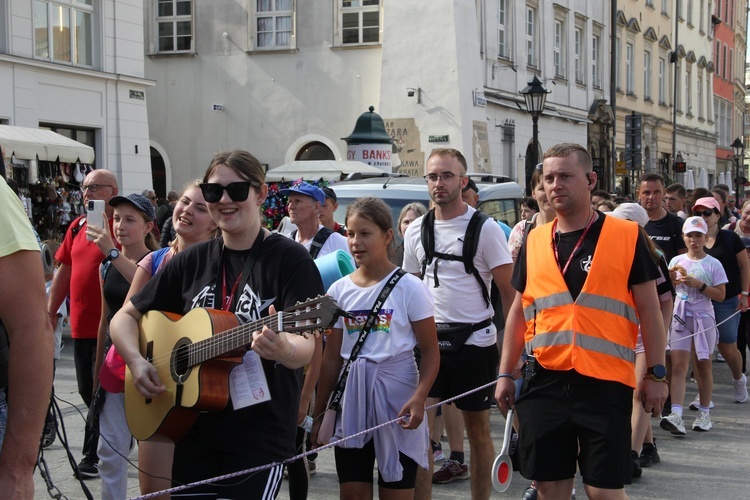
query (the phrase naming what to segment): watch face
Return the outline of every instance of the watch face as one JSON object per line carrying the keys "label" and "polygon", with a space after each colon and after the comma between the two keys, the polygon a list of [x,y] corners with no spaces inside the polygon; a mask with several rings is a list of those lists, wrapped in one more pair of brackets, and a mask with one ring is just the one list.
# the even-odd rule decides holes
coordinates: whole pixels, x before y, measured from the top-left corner
{"label": "watch face", "polygon": [[666,369],[664,365],[659,364],[657,365],[652,366],[654,367],[650,367],[648,371],[658,378],[662,378],[666,377]]}
{"label": "watch face", "polygon": [[116,259],[119,255],[119,251],[116,249],[114,249],[110,251],[109,255],[110,259]]}

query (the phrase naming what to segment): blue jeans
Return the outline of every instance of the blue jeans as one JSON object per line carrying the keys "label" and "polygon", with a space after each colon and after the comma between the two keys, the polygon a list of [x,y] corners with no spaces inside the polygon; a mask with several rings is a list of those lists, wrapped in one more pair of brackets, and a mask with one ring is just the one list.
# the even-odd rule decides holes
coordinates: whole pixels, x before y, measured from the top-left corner
{"label": "blue jeans", "polygon": [[[716,323],[718,324],[736,312],[739,302],[739,298],[735,296],[720,302],[711,301],[714,308]],[[737,342],[737,337],[740,315],[738,314],[719,326],[718,325],[719,335],[719,342],[730,344]]]}

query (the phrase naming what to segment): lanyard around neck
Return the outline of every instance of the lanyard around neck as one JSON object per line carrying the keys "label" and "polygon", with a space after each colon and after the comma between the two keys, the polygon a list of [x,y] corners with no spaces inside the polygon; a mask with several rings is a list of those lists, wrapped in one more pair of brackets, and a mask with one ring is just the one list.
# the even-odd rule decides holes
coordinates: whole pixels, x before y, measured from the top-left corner
{"label": "lanyard around neck", "polygon": [[568,258],[564,267],[560,267],[558,248],[558,239],[555,237],[557,225],[557,218],[555,221],[552,228],[553,236],[553,246],[555,259],[557,264],[564,278],[573,257],[577,252],[581,246],[588,231],[596,218],[596,212],[594,211],[589,221]]}

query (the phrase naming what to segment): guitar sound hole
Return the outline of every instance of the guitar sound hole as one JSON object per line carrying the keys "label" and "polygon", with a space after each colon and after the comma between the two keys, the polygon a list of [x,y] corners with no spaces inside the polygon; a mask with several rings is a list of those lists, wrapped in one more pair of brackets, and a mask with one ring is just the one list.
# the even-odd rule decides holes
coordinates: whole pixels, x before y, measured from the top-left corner
{"label": "guitar sound hole", "polygon": [[183,383],[189,376],[191,369],[189,357],[189,347],[191,343],[189,339],[183,337],[176,345],[172,352],[171,367],[171,374],[174,381],[179,384]]}

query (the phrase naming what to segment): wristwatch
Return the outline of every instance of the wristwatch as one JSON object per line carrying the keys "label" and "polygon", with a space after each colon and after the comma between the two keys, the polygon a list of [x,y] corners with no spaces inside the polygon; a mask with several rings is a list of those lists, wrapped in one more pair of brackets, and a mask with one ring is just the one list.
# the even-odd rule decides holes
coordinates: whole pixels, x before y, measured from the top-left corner
{"label": "wristwatch", "polygon": [[114,260],[118,258],[120,256],[120,252],[117,248],[113,248],[113,249],[109,251],[108,255],[106,256],[105,261],[109,262]]}
{"label": "wristwatch", "polygon": [[667,383],[668,382],[666,378],[667,371],[665,366],[661,364],[657,364],[648,368],[644,378],[647,378],[655,381]]}

